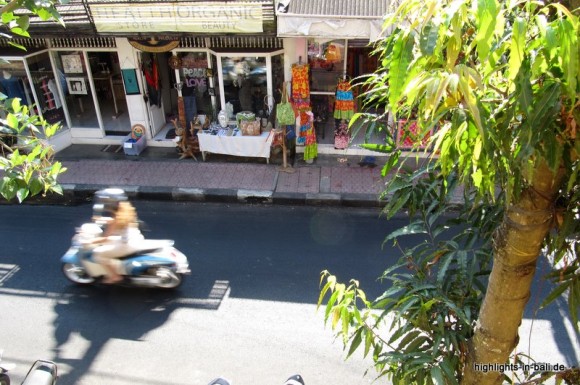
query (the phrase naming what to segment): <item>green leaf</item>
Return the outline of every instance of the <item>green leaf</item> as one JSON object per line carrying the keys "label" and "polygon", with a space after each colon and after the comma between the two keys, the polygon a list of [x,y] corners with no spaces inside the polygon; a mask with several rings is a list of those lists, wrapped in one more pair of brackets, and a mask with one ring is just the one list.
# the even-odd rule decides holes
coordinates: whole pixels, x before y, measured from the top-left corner
{"label": "green leaf", "polygon": [[478,55],[480,62],[486,62],[489,58],[489,51],[493,42],[498,12],[496,0],[477,0],[477,7],[476,19],[477,27],[477,34],[476,38]]}
{"label": "green leaf", "polygon": [[424,234],[427,233],[424,223],[416,221],[410,224],[392,232],[386,237],[386,241],[397,238],[404,235]]}
{"label": "green leaf", "polygon": [[440,364],[441,369],[442,369],[445,374],[445,378],[447,379],[447,384],[450,385],[457,385],[458,383],[455,372],[454,368],[458,367],[452,363],[451,363],[449,359],[444,359]]}
{"label": "green leaf", "polygon": [[420,41],[420,47],[422,55],[432,55],[435,51],[436,46],[439,32],[439,24],[437,24],[431,20],[430,20],[421,32]]}
{"label": "green leaf", "polygon": [[396,111],[398,107],[398,103],[402,96],[402,92],[405,87],[409,70],[409,66],[412,56],[413,40],[410,35],[405,34],[399,36],[393,47],[392,57],[390,61],[389,80],[390,89],[389,98],[389,105]]}
{"label": "green leaf", "polygon": [[510,47],[509,66],[508,79],[513,81],[516,77],[519,71],[520,67],[524,60],[524,53],[526,42],[526,21],[522,17],[518,17],[513,21],[512,36]]}
{"label": "green leaf", "polygon": [[44,185],[40,179],[36,178],[32,178],[29,184],[30,190],[31,195],[33,196],[38,194],[44,190]]}
{"label": "green leaf", "polygon": [[402,350],[418,337],[421,335],[420,331],[415,330],[406,334],[401,340],[397,346],[397,350]]}
{"label": "green leaf", "polygon": [[372,345],[373,341],[373,336],[371,332],[369,331],[368,331],[364,333],[365,339],[365,345],[363,357],[366,357],[368,354]]}
{"label": "green leaf", "polygon": [[386,177],[389,173],[393,168],[398,163],[400,155],[400,151],[396,151],[389,157],[387,161],[383,167],[381,171],[381,176]]}
{"label": "green leaf", "polygon": [[350,346],[348,353],[346,357],[350,357],[357,349],[360,345],[362,341],[362,334],[365,330],[361,327],[355,332],[354,337]]}
{"label": "green leaf", "polygon": [[442,257],[442,262],[440,258],[439,266],[437,274],[437,281],[440,285],[443,282],[446,277],[447,270],[453,259],[453,253],[444,253],[446,254]]}
{"label": "green leaf", "polygon": [[16,193],[17,198],[20,203],[22,203],[26,198],[29,194],[29,191],[27,187],[22,187],[24,188],[19,188]]}
{"label": "green leaf", "polygon": [[361,148],[382,153],[390,153],[396,149],[396,147],[392,145],[373,144],[371,143],[363,143],[359,145]]}
{"label": "green leaf", "polygon": [[446,382],[444,381],[442,372],[440,368],[436,366],[434,366],[430,368],[430,373],[433,380],[436,385],[446,385]]}

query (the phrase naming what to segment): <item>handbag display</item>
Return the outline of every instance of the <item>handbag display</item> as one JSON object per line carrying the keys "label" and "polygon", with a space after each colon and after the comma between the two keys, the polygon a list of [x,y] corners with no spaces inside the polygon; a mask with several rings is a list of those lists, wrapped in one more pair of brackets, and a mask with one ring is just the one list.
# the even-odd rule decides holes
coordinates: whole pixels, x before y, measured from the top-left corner
{"label": "handbag display", "polygon": [[295,115],[294,110],[291,103],[289,102],[286,88],[286,84],[284,83],[282,94],[282,98],[281,103],[277,104],[276,109],[276,118],[278,122],[281,126],[288,125],[294,125],[296,119]]}

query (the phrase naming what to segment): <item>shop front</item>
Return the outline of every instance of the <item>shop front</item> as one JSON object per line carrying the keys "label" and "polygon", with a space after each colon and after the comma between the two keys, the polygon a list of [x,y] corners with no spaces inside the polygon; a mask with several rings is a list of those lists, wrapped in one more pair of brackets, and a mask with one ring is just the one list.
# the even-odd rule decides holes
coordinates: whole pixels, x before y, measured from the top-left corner
{"label": "shop front", "polygon": [[[352,0],[292,0],[278,2],[277,15],[278,36],[283,38],[286,51],[293,65],[304,63],[308,68],[309,104],[318,143],[318,152],[336,154],[357,154],[370,155],[374,153],[357,148],[356,144],[365,142],[364,129],[355,136],[348,129],[348,120],[359,108],[356,98],[363,90],[358,87],[349,87],[367,74],[373,73],[378,68],[378,58],[372,55],[372,42],[381,36],[383,15],[387,12],[388,0],[371,0],[363,2]],[[384,139],[384,133],[369,137],[372,142],[381,143]],[[292,80],[292,64],[286,74],[288,80]],[[298,152],[304,151],[299,145]]]}
{"label": "shop front", "polygon": [[[23,39],[18,42],[27,45],[27,51],[14,50],[14,56],[4,46],[2,56],[7,62],[0,69],[7,71],[2,90],[20,97],[38,114],[50,121],[61,122],[62,128],[56,138],[51,140],[58,151],[71,144],[123,145],[137,126],[149,146],[176,147],[175,124],[188,128],[199,120],[216,121],[220,110],[228,111],[230,123],[240,111],[250,111],[258,117],[268,118],[276,102],[276,92],[284,78],[284,62],[282,41],[275,36],[273,2],[262,1],[186,2],[89,2],[85,10],[89,16],[91,28],[97,32],[97,36],[84,37],[65,32],[56,37],[54,31],[47,37],[33,42]],[[9,73],[19,82],[8,83]],[[32,48],[31,43],[42,48]]]}
{"label": "shop front", "polygon": [[[255,117],[264,131],[275,125],[275,106],[281,102],[283,83],[293,84],[293,71],[297,65],[308,64],[308,102],[322,151],[336,149],[336,132],[350,112],[336,119],[337,92],[341,84],[360,75],[373,72],[377,65],[368,43],[377,37],[386,1],[372,1],[361,10],[361,2],[351,0],[340,2],[341,7],[333,8],[335,0],[320,0],[311,4],[305,0],[292,0],[286,12],[274,15],[274,1],[251,1],[157,3],[141,2],[92,2],[88,4],[91,22],[99,36],[90,38],[65,36],[40,39],[43,49],[31,50],[13,57],[5,56],[9,64],[5,67],[20,76],[27,102],[48,120],[61,121],[63,129],[53,141],[58,149],[74,144],[122,145],[137,125],[150,146],[176,147],[176,128],[190,128],[197,123],[216,122],[222,110],[226,115],[226,126],[237,124],[236,117],[241,113]],[[311,7],[321,2],[325,3],[321,9],[338,11],[331,15],[316,14]],[[348,18],[339,12],[351,12]]]}

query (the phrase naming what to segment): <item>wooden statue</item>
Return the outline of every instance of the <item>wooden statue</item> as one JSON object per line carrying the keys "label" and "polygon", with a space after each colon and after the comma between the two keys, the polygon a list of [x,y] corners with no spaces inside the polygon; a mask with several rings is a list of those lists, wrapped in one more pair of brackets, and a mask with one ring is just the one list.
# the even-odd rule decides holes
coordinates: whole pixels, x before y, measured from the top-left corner
{"label": "wooden statue", "polygon": [[199,142],[193,126],[189,129],[183,128],[179,123],[178,119],[171,119],[172,122],[175,128],[176,135],[180,137],[179,141],[177,143],[178,148],[180,149],[181,155],[179,159],[192,158],[197,160],[195,153],[200,151],[199,146]]}

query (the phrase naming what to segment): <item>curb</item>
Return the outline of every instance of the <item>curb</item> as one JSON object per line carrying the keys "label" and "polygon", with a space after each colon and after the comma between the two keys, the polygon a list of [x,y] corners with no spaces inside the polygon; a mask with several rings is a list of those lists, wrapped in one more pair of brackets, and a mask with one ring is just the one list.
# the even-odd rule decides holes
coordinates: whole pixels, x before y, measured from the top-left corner
{"label": "curb", "polygon": [[[386,203],[379,201],[377,196],[371,194],[341,193],[313,193],[279,192],[268,190],[224,189],[212,189],[147,186],[118,186],[124,190],[129,198],[133,200],[159,200],[183,202],[207,202],[230,203],[265,204],[325,206],[364,207],[382,207]],[[53,193],[42,196],[28,198],[22,203],[41,205],[73,205],[91,202],[95,192],[108,186],[93,184],[62,184],[63,195]],[[2,201],[2,204],[19,204],[15,201]]]}

